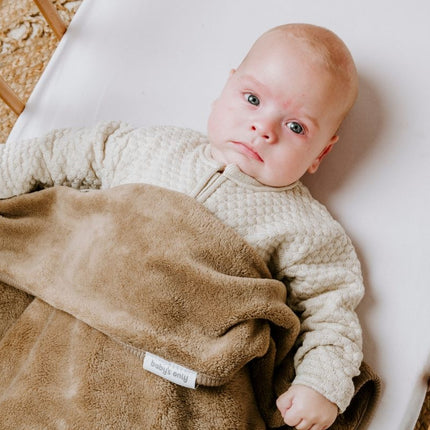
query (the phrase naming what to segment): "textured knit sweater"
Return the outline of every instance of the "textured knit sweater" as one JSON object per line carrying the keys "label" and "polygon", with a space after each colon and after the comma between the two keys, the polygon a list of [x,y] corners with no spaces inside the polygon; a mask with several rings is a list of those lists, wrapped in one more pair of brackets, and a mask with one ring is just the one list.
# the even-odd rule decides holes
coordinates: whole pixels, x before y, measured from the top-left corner
{"label": "textured knit sweater", "polygon": [[276,188],[266,186],[241,172],[235,165],[223,165],[211,158],[207,137],[199,132],[173,127],[134,128],[124,123],[102,123],[93,128],[56,130],[43,137],[0,145],[0,198],[7,198],[43,187],[66,185],[79,189],[92,188],[106,188],[129,183],[149,183],[187,194],[203,204],[219,219],[237,231],[260,255],[267,264],[273,277],[284,282],[288,291],[288,305],[300,316],[301,332],[295,360],[296,376],[293,383],[306,385],[318,391],[344,411],[350,402],[354,391],[352,378],[358,374],[362,358],[362,333],[355,310],[364,292],[360,266],[353,247],[341,226],[330,215],[324,206],[313,199],[306,187],[299,181],[286,187]]}

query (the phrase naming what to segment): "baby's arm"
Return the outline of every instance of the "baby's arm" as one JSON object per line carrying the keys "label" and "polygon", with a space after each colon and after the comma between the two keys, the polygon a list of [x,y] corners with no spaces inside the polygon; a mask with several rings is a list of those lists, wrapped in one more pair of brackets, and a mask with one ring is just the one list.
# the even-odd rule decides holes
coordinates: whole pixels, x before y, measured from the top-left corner
{"label": "baby's arm", "polygon": [[6,198],[32,191],[38,188],[43,188],[55,185],[65,185],[77,188],[99,188],[103,181],[106,148],[112,135],[120,132],[120,125],[116,123],[104,123],[92,128],[75,130],[71,129],[55,130],[42,137],[24,140],[0,145],[0,198]]}
{"label": "baby's arm", "polygon": [[300,318],[301,328],[297,343],[298,348],[294,357],[295,377],[293,385],[297,384],[311,388],[336,405],[341,413],[347,408],[354,393],[353,377],[358,375],[362,357],[362,332],[355,310],[363,295],[364,290],[360,265],[351,242],[340,225],[332,219],[325,208],[315,202],[309,201],[310,205],[302,205],[308,210],[295,220],[296,233],[279,251],[279,261],[282,261],[281,270],[276,276],[284,280],[288,290],[287,303]]}
{"label": "baby's arm", "polygon": [[298,384],[290,386],[290,389],[280,396],[277,400],[277,406],[286,424],[290,426],[294,427],[298,430],[324,430],[329,428],[333,423],[337,416],[338,410],[337,406],[322,395],[311,388]]}

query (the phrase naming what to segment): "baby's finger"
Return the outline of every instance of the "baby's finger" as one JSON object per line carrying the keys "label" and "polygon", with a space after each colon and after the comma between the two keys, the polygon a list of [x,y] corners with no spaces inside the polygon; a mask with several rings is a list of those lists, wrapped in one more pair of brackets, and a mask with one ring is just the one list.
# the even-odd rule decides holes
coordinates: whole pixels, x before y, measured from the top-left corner
{"label": "baby's finger", "polygon": [[313,427],[311,422],[310,424],[309,421],[304,419],[302,419],[299,423],[295,425],[295,429],[298,430],[309,430]]}
{"label": "baby's finger", "polygon": [[318,424],[313,424],[315,425],[311,426],[309,430],[327,430],[328,428],[327,426]]}
{"label": "baby's finger", "polygon": [[282,415],[283,416],[286,410],[288,410],[292,405],[292,396],[289,395],[288,392],[286,392],[279,397],[276,402],[277,407],[280,411]]}
{"label": "baby's finger", "polygon": [[304,421],[301,415],[298,414],[294,411],[290,409],[287,409],[284,415],[283,414],[284,421],[288,426],[294,427],[298,430],[305,430],[308,428],[306,427],[299,427],[305,425]]}

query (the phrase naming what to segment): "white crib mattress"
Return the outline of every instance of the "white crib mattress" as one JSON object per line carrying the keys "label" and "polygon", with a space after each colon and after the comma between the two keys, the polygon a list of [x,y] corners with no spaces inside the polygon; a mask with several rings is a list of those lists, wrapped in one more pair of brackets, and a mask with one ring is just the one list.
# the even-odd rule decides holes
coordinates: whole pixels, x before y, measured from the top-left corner
{"label": "white crib mattress", "polygon": [[366,360],[381,376],[383,383],[382,397],[368,429],[411,430],[414,426],[426,391],[426,379],[430,373],[430,263],[429,213],[430,209],[430,134],[428,126],[430,58],[422,53],[428,53],[430,4],[424,0],[414,0],[410,3],[366,0],[305,2],[289,0],[220,0],[209,2],[198,0],[85,0],[10,135],[11,140],[39,135],[53,128],[90,125],[100,120],[121,119],[137,125],[170,124],[205,130],[210,104],[220,91],[230,69],[236,67],[256,37],[272,26],[287,22],[309,22],[329,27],[340,35],[350,47],[359,69],[361,90],[358,102],[341,130],[341,142],[324,162],[319,172],[305,180],[316,197],[326,205],[345,227],[357,248],[363,266],[367,295],[358,309],[365,336],[364,351]]}

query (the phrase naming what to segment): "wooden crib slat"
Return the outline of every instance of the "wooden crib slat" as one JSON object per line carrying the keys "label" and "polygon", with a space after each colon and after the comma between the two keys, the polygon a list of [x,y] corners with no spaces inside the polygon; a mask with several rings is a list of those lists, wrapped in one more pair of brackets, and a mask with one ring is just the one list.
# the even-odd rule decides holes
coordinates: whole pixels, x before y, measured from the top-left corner
{"label": "wooden crib slat", "polygon": [[11,109],[18,115],[24,110],[25,104],[14,92],[2,77],[0,75],[0,96]]}
{"label": "wooden crib slat", "polygon": [[[34,2],[52,29],[57,38],[61,39],[67,28],[66,24],[62,20],[55,7],[50,0],[34,0]],[[18,115],[24,110],[25,104],[14,92],[4,79],[0,75],[0,98]]]}
{"label": "wooden crib slat", "polygon": [[53,29],[54,33],[58,39],[61,39],[67,28],[66,24],[62,20],[57,11],[55,7],[50,0],[34,0],[35,3],[48,23],[51,27]]}

